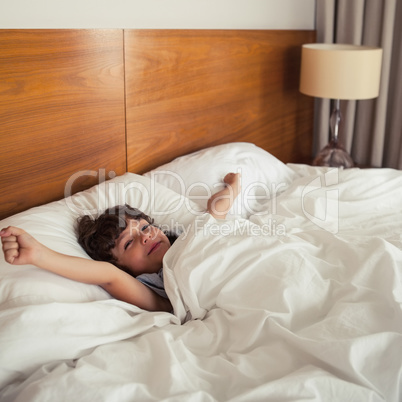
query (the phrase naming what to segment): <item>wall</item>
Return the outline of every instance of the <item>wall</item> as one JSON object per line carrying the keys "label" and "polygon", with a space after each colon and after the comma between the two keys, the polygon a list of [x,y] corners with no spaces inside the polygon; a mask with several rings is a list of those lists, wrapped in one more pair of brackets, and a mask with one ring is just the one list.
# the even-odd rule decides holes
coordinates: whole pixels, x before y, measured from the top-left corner
{"label": "wall", "polygon": [[133,28],[170,29],[174,28],[183,29],[315,29],[315,0],[0,0],[0,28]]}

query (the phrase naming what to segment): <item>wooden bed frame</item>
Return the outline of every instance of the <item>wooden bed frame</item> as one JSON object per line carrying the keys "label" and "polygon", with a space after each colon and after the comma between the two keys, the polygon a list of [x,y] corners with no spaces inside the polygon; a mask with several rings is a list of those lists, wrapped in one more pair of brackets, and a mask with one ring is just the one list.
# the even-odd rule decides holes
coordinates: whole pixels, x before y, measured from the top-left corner
{"label": "wooden bed frame", "polygon": [[315,31],[181,30],[0,30],[0,160],[0,219],[34,206],[63,198],[66,182],[72,177],[79,177],[74,182],[74,192],[87,188],[105,178],[128,171],[142,173],[184,154],[211,146],[234,141],[253,142],[285,162],[306,162],[310,160],[312,144],[313,107],[312,98],[301,95],[298,90],[301,44],[315,41]]}

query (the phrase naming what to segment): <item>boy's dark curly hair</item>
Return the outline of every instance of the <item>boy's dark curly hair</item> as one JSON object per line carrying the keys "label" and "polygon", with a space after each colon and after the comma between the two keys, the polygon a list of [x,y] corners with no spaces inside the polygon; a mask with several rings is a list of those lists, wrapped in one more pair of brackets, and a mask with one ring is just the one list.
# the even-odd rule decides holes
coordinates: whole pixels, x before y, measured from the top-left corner
{"label": "boy's dark curly hair", "polygon": [[[136,220],[145,219],[148,223],[153,224],[153,219],[138,209],[125,204],[121,206],[116,206],[108,209],[96,218],[86,215],[82,216],[78,220],[77,230],[78,242],[92,259],[99,261],[103,261],[111,263],[119,267],[116,259],[113,255],[112,250],[116,245],[116,241],[120,235],[126,228],[130,220]],[[169,232],[165,232],[171,244],[177,239],[177,235]]]}

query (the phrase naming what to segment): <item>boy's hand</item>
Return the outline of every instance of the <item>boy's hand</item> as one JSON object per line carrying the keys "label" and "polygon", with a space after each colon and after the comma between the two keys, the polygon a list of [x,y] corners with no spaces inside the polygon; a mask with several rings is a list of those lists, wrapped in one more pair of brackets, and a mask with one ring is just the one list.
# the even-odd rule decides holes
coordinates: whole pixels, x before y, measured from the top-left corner
{"label": "boy's hand", "polygon": [[40,251],[42,245],[22,229],[10,226],[0,231],[0,235],[2,243],[2,247],[5,258],[7,262],[13,265],[18,265],[35,264],[35,260]]}

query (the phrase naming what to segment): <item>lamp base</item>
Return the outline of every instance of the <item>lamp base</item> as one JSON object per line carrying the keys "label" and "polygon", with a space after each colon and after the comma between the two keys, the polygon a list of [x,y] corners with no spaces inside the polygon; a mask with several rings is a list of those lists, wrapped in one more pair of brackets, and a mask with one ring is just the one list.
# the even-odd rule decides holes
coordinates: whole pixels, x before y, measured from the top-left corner
{"label": "lamp base", "polygon": [[337,141],[331,140],[328,145],[327,145],[320,151],[316,157],[313,162],[313,166],[319,166],[338,167],[349,168],[354,167],[354,163],[351,157],[347,152]]}

